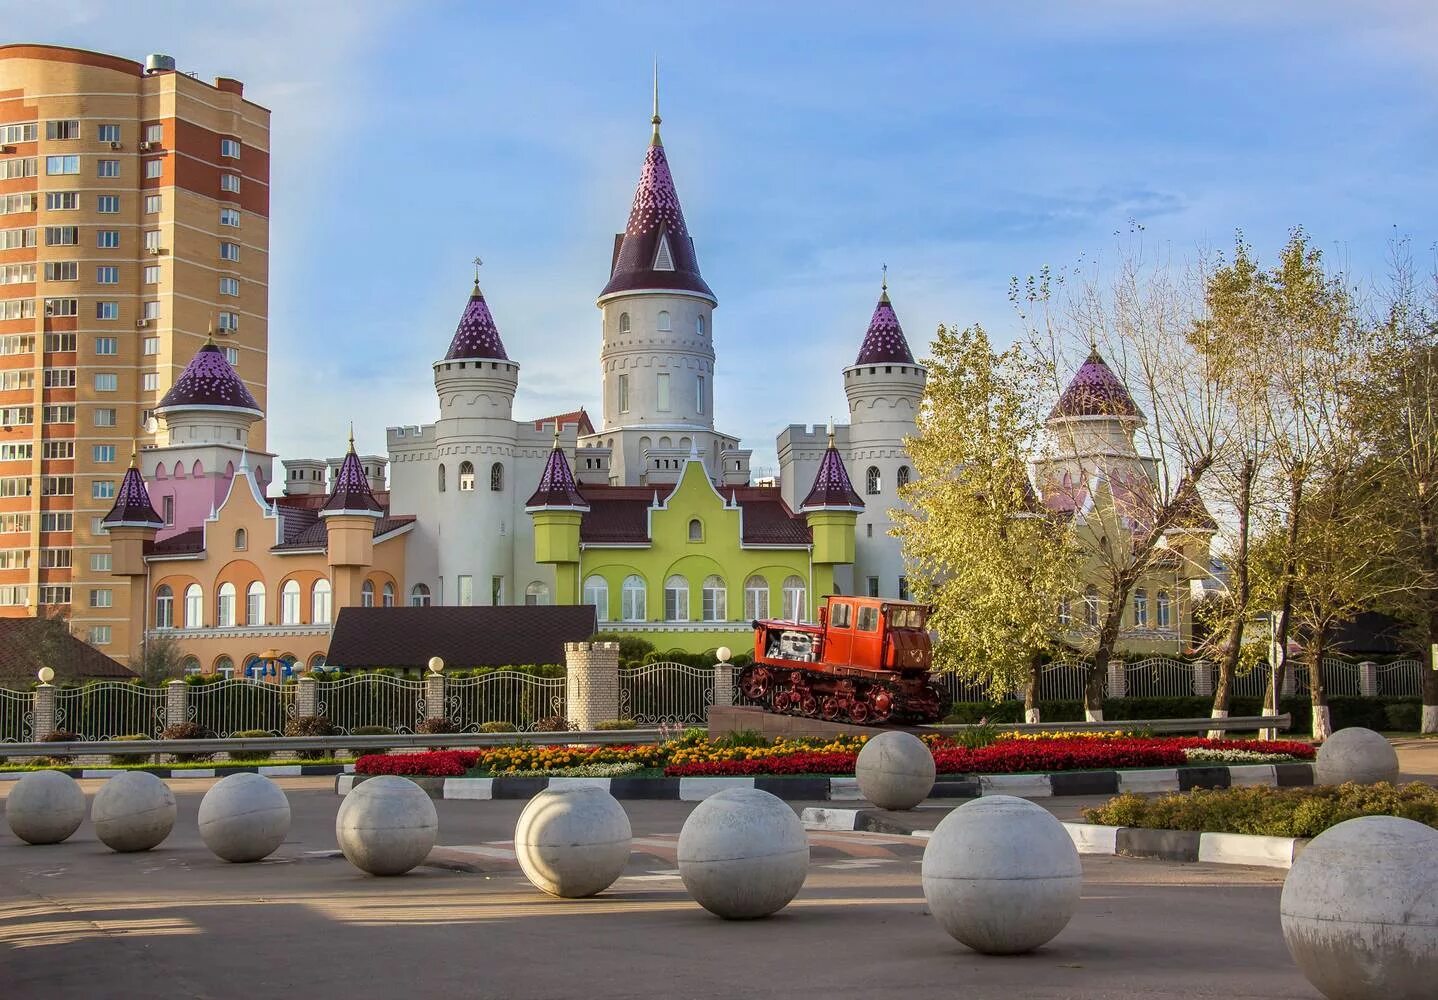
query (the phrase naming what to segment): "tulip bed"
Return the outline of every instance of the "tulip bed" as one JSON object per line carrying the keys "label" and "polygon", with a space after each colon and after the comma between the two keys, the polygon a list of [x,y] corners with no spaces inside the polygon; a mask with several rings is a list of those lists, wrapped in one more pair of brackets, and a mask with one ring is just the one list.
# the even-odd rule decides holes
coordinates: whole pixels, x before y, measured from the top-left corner
{"label": "tulip bed", "polygon": [[[666,742],[654,745],[574,746],[519,744],[495,748],[368,755],[357,760],[356,773],[454,777],[552,773],[600,765],[637,765],[630,773],[662,773],[667,776],[786,775],[851,775],[865,737],[828,740],[779,739],[762,745],[736,746],[702,739]],[[939,774],[984,774],[1181,766],[1197,764],[1270,762],[1313,759],[1314,747],[1293,741],[1213,740],[1197,737],[1152,737],[1110,733],[1094,734],[1059,733],[1055,734],[1003,736],[984,746],[966,747],[945,736],[926,736]]]}

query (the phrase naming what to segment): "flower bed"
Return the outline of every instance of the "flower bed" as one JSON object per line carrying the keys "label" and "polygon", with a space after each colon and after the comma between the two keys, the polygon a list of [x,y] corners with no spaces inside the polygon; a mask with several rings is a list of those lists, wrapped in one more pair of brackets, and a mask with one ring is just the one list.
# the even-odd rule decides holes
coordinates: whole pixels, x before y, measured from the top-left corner
{"label": "flower bed", "polygon": [[[484,749],[367,755],[356,761],[356,773],[444,776],[483,775],[547,775],[576,774],[606,776],[660,767],[666,776],[787,775],[809,774],[852,775],[864,737],[827,740],[780,739],[757,745],[733,745],[734,741],[684,740],[651,745],[601,746],[517,745]],[[939,774],[1005,773],[1182,766],[1190,764],[1259,763],[1312,759],[1315,750],[1307,744],[1283,741],[1213,740],[1196,737],[1143,737],[1126,734],[1082,734],[1064,733],[1002,737],[984,746],[966,747],[945,736],[926,735]],[[631,771],[599,771],[598,767],[633,764]]]}

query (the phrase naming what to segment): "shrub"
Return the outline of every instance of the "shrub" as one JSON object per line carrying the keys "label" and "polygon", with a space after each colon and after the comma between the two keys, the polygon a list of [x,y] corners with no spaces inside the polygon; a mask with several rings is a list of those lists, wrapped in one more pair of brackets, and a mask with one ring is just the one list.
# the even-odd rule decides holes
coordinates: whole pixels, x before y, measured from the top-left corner
{"label": "shrub", "polygon": [[[349,735],[360,736],[394,735],[395,731],[390,727],[375,725],[354,727]],[[389,753],[390,747],[366,747],[362,749],[352,750],[351,753],[357,756],[368,754],[380,754]]]}
{"label": "shrub", "polygon": [[[145,762],[149,755],[145,755],[130,753],[116,753],[109,755],[109,762],[114,765],[125,765]],[[146,734],[129,734],[113,737],[113,741],[119,742],[147,740],[151,738]]]}
{"label": "shrub", "polygon": [[484,733],[514,733],[518,731],[516,726],[512,723],[505,721],[488,721],[483,723],[479,727],[479,732]]}
{"label": "shrub", "polygon": [[[40,738],[39,742],[74,742],[83,739],[78,733],[66,730],[55,730]],[[70,755],[51,755],[42,760],[55,765],[69,764],[74,758]]]}
{"label": "shrub", "polygon": [[590,641],[595,642],[617,642],[619,646],[619,656],[622,663],[630,661],[641,661],[648,654],[654,652],[655,648],[653,644],[647,640],[633,635],[626,635],[610,632],[602,632],[594,635]]}
{"label": "shrub", "polygon": [[726,749],[730,749],[742,747],[765,747],[772,741],[762,735],[758,730],[750,729],[730,731],[712,740],[714,746]]}
{"label": "shrub", "polygon": [[614,731],[631,730],[637,728],[636,722],[632,719],[613,719],[609,720],[603,720],[594,724],[593,729],[597,731]]}
{"label": "shrub", "polygon": [[[166,726],[159,735],[162,740],[189,740],[214,739],[216,733],[196,722],[184,722]],[[214,756],[213,752],[198,752],[194,753],[174,753],[174,759],[178,762],[193,762],[210,760]]]}
{"label": "shrub", "polygon": [[439,718],[428,718],[422,721],[416,728],[417,733],[430,735],[437,734],[453,734],[459,731],[458,726],[448,718],[441,717]]}
{"label": "shrub", "polygon": [[998,730],[996,724],[984,718],[973,724],[968,728],[952,734],[955,743],[968,749],[977,749],[990,745],[998,738]]}
{"label": "shrub", "polygon": [[[285,736],[330,736],[339,735],[339,731],[326,716],[319,715],[298,716],[290,720],[285,727]],[[327,756],[331,751],[320,749],[297,750],[297,756],[301,759],[314,760]]]}
{"label": "shrub", "polygon": [[708,735],[707,731],[704,727],[695,726],[684,729],[677,741],[681,746],[690,747],[694,746],[706,740]]}
{"label": "shrub", "polygon": [[[1102,704],[1106,721],[1121,721],[1131,719],[1195,718],[1209,717],[1213,699],[1205,697],[1142,698],[1106,698]],[[1394,706],[1411,706],[1414,712],[1420,711],[1421,699],[1414,697],[1378,697],[1336,696],[1328,699],[1334,730],[1356,725],[1377,730],[1391,729],[1387,709]],[[1022,722],[1024,705],[1018,700],[997,702],[956,702],[944,722],[951,724],[970,724],[985,718],[1000,724]],[[1075,700],[1040,701],[1038,706],[1044,722],[1084,721],[1083,702]],[[1311,729],[1311,704],[1308,697],[1281,698],[1279,712],[1292,715],[1291,732],[1304,732]],[[1230,701],[1230,714],[1236,716],[1262,715],[1262,698],[1236,697]],[[1416,724],[1406,728],[1416,731]]]}
{"label": "shrub", "polygon": [[1421,704],[1405,702],[1397,704],[1390,704],[1385,706],[1385,713],[1387,724],[1384,728],[1394,731],[1407,732],[1417,732],[1421,724]]}
{"label": "shrub", "polygon": [[[269,730],[244,730],[234,732],[230,735],[234,738],[246,739],[265,738],[273,735]],[[248,750],[243,752],[243,759],[259,761],[271,759],[273,751],[268,750]],[[232,751],[228,753],[231,759],[239,759],[240,755]]]}
{"label": "shrub", "polygon": [[541,732],[562,732],[573,731],[577,729],[564,715],[552,715],[537,719],[534,730]]}

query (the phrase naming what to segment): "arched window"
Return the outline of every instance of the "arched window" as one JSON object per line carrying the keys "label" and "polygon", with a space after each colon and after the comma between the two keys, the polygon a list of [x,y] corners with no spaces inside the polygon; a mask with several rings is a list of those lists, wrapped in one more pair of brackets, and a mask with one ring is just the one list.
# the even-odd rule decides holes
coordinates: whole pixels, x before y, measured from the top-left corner
{"label": "arched window", "polygon": [[325,654],[321,653],[315,653],[309,658],[308,665],[311,671],[324,667],[326,661]]}
{"label": "arched window", "polygon": [[622,585],[622,618],[626,621],[643,621],[647,618],[646,595],[646,586],[642,576],[632,575],[625,578]]}
{"label": "arched window", "polygon": [[669,332],[672,330],[670,314],[666,311],[659,311],[657,319],[657,330],[661,332]]}
{"label": "arched window", "polygon": [[1091,627],[1097,627],[1099,615],[1099,601],[1097,587],[1091,584],[1084,589],[1085,624]]}
{"label": "arched window", "polygon": [[386,582],[383,586],[382,591],[382,607],[395,607],[396,590],[394,584],[390,582]]}
{"label": "arched window", "polygon": [[767,579],[761,575],[752,575],[745,582],[745,618],[750,621],[769,618],[769,588]]}
{"label": "arched window", "polygon": [[683,576],[675,574],[667,578],[664,585],[664,620],[674,622],[689,621],[689,590],[687,581]]}
{"label": "arched window", "polygon": [[597,621],[603,622],[608,620],[608,589],[607,582],[603,576],[593,575],[585,579],[583,586],[583,603],[595,607]]}
{"label": "arched window", "polygon": [[288,625],[295,625],[300,623],[300,604],[301,588],[297,580],[291,579],[283,585],[281,595],[281,624]]}
{"label": "arched window", "polygon": [[458,489],[462,492],[473,492],[475,489],[475,473],[473,464],[467,461],[460,464],[458,475]]}
{"label": "arched window", "polygon": [[629,313],[625,312],[620,314],[618,325],[618,330],[620,334],[627,334],[631,331]]}
{"label": "arched window", "polygon": [[188,629],[200,628],[204,627],[203,604],[203,589],[197,584],[190,584],[185,591],[185,606],[184,627]]}
{"label": "arched window", "polygon": [[702,616],[704,621],[713,622],[727,621],[727,588],[724,579],[717,575],[712,575],[705,578],[702,584]]}
{"label": "arched window", "polygon": [[234,550],[239,551],[247,550],[247,532],[245,528],[239,528],[235,530],[234,539]]}
{"label": "arched window", "polygon": [[1146,628],[1149,622],[1148,601],[1148,592],[1141,588],[1134,591],[1133,602],[1134,626],[1140,628]]}
{"label": "arched window", "polygon": [[496,492],[501,492],[504,488],[504,469],[503,464],[499,462],[492,463],[490,471],[490,490]]}
{"label": "arched window", "polygon": [[901,488],[909,484],[911,477],[911,469],[906,465],[901,465],[897,471],[896,482],[897,487]]}
{"label": "arched window", "polygon": [[375,603],[375,587],[372,580],[365,580],[362,585],[361,592],[361,607],[368,608],[374,607]]}
{"label": "arched window", "polygon": [[807,588],[803,579],[796,575],[790,575],[783,582],[782,590],[783,598],[782,619],[788,621],[802,622],[806,620],[808,612],[807,601]]}
{"label": "arched window", "polygon": [[867,469],[866,476],[866,494],[875,495],[881,493],[881,485],[880,470],[875,466],[871,466]]}
{"label": "arched window", "polygon": [[701,337],[705,335],[706,331],[706,321],[704,315],[700,314],[697,318],[696,323],[696,334]]}
{"label": "arched window", "polygon": [[235,610],[236,588],[233,583],[227,582],[219,587],[217,595],[217,607],[216,626],[222,628],[235,626]]}
{"label": "arched window", "polygon": [[446,472],[444,464],[440,463],[438,467],[437,472],[437,483],[438,491],[442,493],[446,491]]}
{"label": "arched window", "polygon": [[198,674],[201,672],[201,664],[197,657],[189,655],[182,660],[181,667],[183,674],[187,675]]}
{"label": "arched window", "polygon": [[265,615],[265,607],[266,589],[263,583],[259,581],[254,581],[247,587],[246,602],[246,617],[245,622],[247,626],[261,626],[266,624]]}
{"label": "arched window", "polygon": [[688,527],[688,540],[691,542],[703,542],[703,528],[702,523],[698,518],[690,520]]}
{"label": "arched window", "polygon": [[411,588],[410,595],[410,605],[416,607],[426,607],[431,605],[431,593],[429,587],[423,583],[418,583]]}
{"label": "arched window", "polygon": [[234,662],[232,658],[226,655],[221,655],[215,660],[214,667],[214,673],[226,677],[232,677],[234,673]]}
{"label": "arched window", "polygon": [[312,591],[312,609],[311,624],[330,624],[332,615],[332,591],[330,583],[327,579],[321,578],[314,585]]}
{"label": "arched window", "polygon": [[545,583],[536,581],[526,586],[524,602],[526,606],[547,606],[551,603],[549,586]]}
{"label": "arched window", "polygon": [[1171,624],[1171,597],[1169,592],[1161,590],[1157,595],[1157,628],[1169,628]]}
{"label": "arched window", "polygon": [[156,589],[155,602],[155,627],[159,629],[170,629],[174,627],[174,598],[172,588],[168,585],[162,585]]}

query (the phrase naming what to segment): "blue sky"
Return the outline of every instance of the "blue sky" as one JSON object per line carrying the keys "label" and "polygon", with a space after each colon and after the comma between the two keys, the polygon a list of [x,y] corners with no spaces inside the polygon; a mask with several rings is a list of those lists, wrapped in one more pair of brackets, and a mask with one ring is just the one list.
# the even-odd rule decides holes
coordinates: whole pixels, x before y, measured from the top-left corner
{"label": "blue sky", "polygon": [[1238,228],[1266,255],[1299,223],[1347,270],[1381,275],[1395,233],[1425,250],[1438,238],[1438,5],[1424,2],[1310,3],[819,4],[243,2],[220,4],[0,1],[6,40],[77,45],[137,58],[161,50],[204,77],[233,76],[274,113],[270,395],[271,448],[284,456],[337,454],[353,417],[361,450],[382,450],[384,426],[435,418],[430,364],[444,353],[468,291],[473,256],[484,257],[483,285],[510,354],[523,366],[515,416],[529,418],[582,405],[599,412],[597,293],[606,280],[612,236],[623,228],[647,137],[651,59],[661,59],[665,142],[705,276],[721,301],[715,323],[717,423],[755,449],[756,470],[773,465],[773,437],[784,425],[844,416],[841,370],[857,351],[887,261],[895,307],[917,354],[939,323],[983,323],[1001,341],[1018,330],[1006,296],[1009,276],[1105,255],[1133,220],[1144,226],[1144,240],[1181,256],[1229,244]]}

